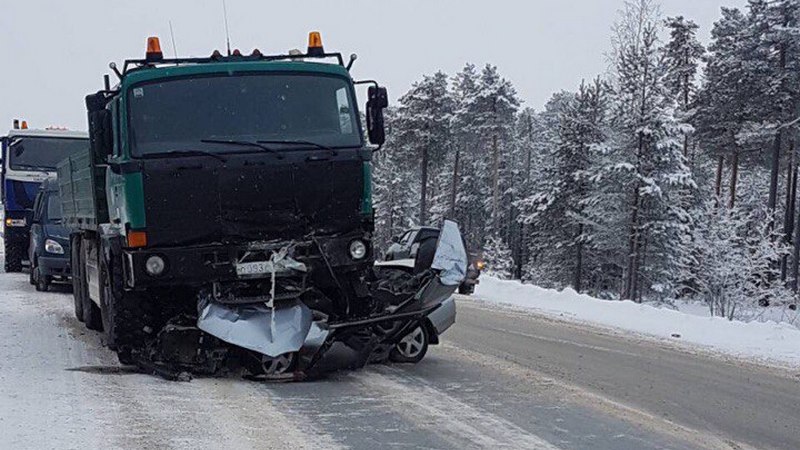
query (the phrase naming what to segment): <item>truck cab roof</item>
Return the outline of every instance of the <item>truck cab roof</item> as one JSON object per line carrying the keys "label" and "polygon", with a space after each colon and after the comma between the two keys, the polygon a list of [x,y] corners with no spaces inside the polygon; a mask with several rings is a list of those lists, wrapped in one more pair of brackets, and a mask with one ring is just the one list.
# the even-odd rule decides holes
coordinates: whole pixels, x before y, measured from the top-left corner
{"label": "truck cab roof", "polygon": [[133,85],[148,81],[166,78],[181,77],[219,73],[229,73],[236,72],[240,73],[257,72],[290,72],[313,73],[342,76],[350,79],[350,75],[345,67],[337,64],[317,62],[310,62],[297,60],[289,61],[259,61],[237,60],[227,58],[221,61],[206,62],[182,65],[172,65],[151,67],[147,66],[128,71],[121,82],[123,89]]}
{"label": "truck cab roof", "polygon": [[77,131],[58,129],[13,129],[8,132],[8,137],[49,137],[72,138],[88,139],[88,133],[83,131]]}

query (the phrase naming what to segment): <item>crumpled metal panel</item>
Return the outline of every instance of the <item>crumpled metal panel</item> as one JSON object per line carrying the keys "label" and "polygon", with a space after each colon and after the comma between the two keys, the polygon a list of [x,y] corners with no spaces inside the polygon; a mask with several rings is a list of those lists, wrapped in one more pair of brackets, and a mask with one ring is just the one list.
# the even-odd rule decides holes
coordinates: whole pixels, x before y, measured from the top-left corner
{"label": "crumpled metal panel", "polygon": [[445,220],[441,229],[432,265],[432,268],[440,271],[439,276],[441,283],[447,286],[457,286],[465,279],[467,266],[468,265],[467,256],[462,237],[457,224],[449,220]]}
{"label": "crumpled metal panel", "polygon": [[[300,351],[308,335],[312,324],[312,314],[309,308],[299,301],[295,301],[288,305],[273,310],[264,304],[226,305],[208,301],[205,305],[201,305],[197,326],[203,331],[231,344],[245,348],[272,357],[276,357],[285,353]],[[316,335],[322,330],[314,330]]]}

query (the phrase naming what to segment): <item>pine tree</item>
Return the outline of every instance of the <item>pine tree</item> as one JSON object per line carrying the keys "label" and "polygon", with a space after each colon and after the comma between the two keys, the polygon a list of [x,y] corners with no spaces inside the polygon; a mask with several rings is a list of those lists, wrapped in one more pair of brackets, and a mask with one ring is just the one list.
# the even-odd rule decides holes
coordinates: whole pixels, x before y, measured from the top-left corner
{"label": "pine tree", "polygon": [[[673,99],[677,102],[680,115],[679,119],[687,124],[692,120],[691,111],[695,98],[696,88],[695,84],[701,59],[706,51],[697,39],[698,25],[694,22],[686,19],[682,16],[672,18],[668,18],[665,23],[670,32],[670,39],[664,48],[664,57],[666,66],[665,85]],[[689,149],[690,134],[694,131],[692,126],[684,129],[683,156],[690,160]]]}
{"label": "pine tree", "polygon": [[682,258],[681,254],[685,247],[685,237],[691,219],[681,200],[681,193],[695,186],[685,164],[679,139],[680,127],[675,117],[675,104],[668,94],[665,83],[666,68],[659,54],[658,37],[660,31],[657,5],[651,0],[628,1],[615,28],[614,51],[615,73],[615,103],[614,120],[617,146],[624,162],[633,166],[623,184],[628,192],[628,238],[622,298],[640,300],[643,294],[642,281],[653,285],[656,279],[668,278]]}
{"label": "pine tree", "polygon": [[534,231],[530,244],[541,249],[540,257],[534,272],[541,282],[558,287],[570,285],[579,292],[584,288],[584,268],[593,228],[592,219],[585,208],[588,204],[590,193],[590,181],[588,177],[597,161],[595,151],[605,140],[606,128],[608,86],[598,79],[588,86],[583,82],[576,94],[562,94],[551,102],[548,109],[551,113],[557,110],[557,136],[547,158],[548,163],[542,170],[543,177],[537,189],[529,196],[519,202],[523,212],[522,220]]}
{"label": "pine tree", "polygon": [[450,144],[450,123],[453,110],[453,102],[450,96],[447,75],[437,71],[434,75],[425,75],[422,80],[413,84],[411,90],[399,99],[400,103],[395,123],[398,130],[398,138],[411,148],[419,157],[420,173],[420,196],[418,222],[423,225],[427,224],[429,216],[428,191],[430,183],[429,172],[432,164],[439,164],[445,157]]}

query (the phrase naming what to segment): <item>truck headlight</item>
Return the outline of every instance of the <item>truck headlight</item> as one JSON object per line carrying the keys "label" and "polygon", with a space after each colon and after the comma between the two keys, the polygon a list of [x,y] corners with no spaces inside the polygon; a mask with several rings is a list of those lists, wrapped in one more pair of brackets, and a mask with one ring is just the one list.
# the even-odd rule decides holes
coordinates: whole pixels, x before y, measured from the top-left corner
{"label": "truck headlight", "polygon": [[145,268],[148,274],[155,276],[161,275],[164,271],[166,266],[163,258],[157,255],[153,255],[148,258],[145,263]]}
{"label": "truck headlight", "polygon": [[52,254],[64,254],[64,250],[62,246],[56,241],[50,239],[46,239],[45,244],[45,251]]}
{"label": "truck headlight", "polygon": [[363,241],[359,240],[355,240],[350,243],[349,249],[350,255],[354,260],[358,260],[362,259],[366,256],[367,252],[367,246]]}

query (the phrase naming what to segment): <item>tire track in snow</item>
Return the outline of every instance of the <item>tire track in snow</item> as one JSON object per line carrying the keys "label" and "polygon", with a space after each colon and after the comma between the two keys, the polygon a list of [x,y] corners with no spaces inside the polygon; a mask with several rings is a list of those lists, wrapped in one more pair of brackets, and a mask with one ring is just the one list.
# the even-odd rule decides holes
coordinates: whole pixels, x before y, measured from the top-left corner
{"label": "tire track in snow", "polygon": [[14,448],[307,448],[333,448],[337,443],[323,435],[307,433],[298,426],[303,419],[286,414],[273,395],[259,384],[238,379],[196,379],[190,383],[171,382],[152,376],[132,372],[119,366],[113,353],[102,347],[100,334],[87,330],[74,318],[71,295],[34,292],[28,285],[26,275],[0,274],[0,391],[0,435],[4,444]]}
{"label": "tire track in snow", "polygon": [[439,435],[458,448],[522,448],[542,450],[558,450],[556,446],[510,422],[494,414],[473,406],[431,386],[424,379],[406,374],[400,369],[388,367],[376,367],[370,370],[358,373],[354,376],[372,396],[376,396],[410,421]]}

